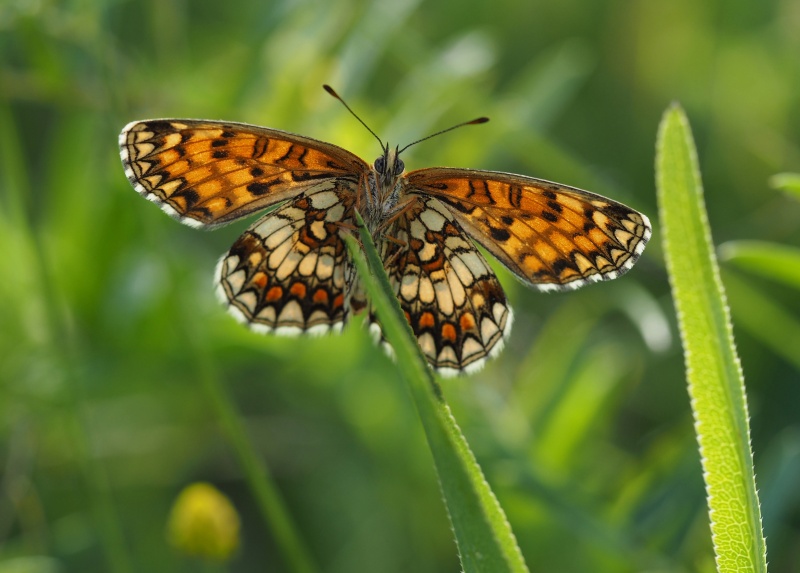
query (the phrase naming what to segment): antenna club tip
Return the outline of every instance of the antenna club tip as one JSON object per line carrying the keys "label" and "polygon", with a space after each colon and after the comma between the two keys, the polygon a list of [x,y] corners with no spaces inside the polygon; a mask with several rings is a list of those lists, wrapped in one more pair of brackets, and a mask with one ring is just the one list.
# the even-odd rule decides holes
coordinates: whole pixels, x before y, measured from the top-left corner
{"label": "antenna club tip", "polygon": [[490,120],[489,119],[488,117],[480,117],[468,123],[473,124],[481,124],[486,123]]}
{"label": "antenna club tip", "polygon": [[332,87],[326,84],[323,84],[323,88],[326,92],[335,97],[339,99],[338,95]]}

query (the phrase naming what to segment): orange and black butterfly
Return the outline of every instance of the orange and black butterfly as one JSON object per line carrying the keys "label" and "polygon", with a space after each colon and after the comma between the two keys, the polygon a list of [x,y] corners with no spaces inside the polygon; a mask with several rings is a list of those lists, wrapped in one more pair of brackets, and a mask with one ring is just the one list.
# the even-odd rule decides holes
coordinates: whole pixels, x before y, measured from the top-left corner
{"label": "orange and black butterfly", "polygon": [[[652,234],[648,217],[624,205],[587,191],[522,175],[465,169],[435,167],[406,172],[398,151],[382,143],[382,152],[372,165],[336,145],[279,130],[232,122],[174,119],[135,121],[124,127],[119,138],[123,167],[135,190],[180,222],[196,228],[214,227],[278,205],[248,228],[218,263],[215,279],[219,296],[234,317],[259,332],[289,335],[340,331],[350,315],[368,307],[342,236],[355,228],[354,209],[358,209],[375,240],[398,299],[429,365],[444,375],[475,371],[500,350],[512,324],[512,313],[500,283],[473,241],[483,246],[523,282],[542,291],[571,290],[589,283],[616,278],[632,267]],[[381,333],[375,316],[369,316],[371,330]]]}

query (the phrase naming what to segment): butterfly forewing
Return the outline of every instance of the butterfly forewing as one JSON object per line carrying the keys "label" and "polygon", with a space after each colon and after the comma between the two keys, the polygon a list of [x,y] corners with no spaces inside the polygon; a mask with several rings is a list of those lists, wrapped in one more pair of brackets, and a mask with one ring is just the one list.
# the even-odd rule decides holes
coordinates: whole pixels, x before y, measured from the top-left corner
{"label": "butterfly forewing", "polygon": [[431,168],[410,172],[406,177],[409,190],[438,198],[447,206],[466,231],[523,281],[541,290],[573,289],[591,282],[613,279],[630,269],[643,250],[651,232],[649,221],[645,216],[619,203],[582,190],[538,179],[505,173],[445,168]]}
{"label": "butterfly forewing", "polygon": [[457,221],[436,198],[417,196],[412,204],[385,233],[394,239],[381,242],[387,274],[424,355],[433,368],[446,375],[479,369],[486,359],[502,349],[504,338],[511,326],[512,315],[501,286],[482,255],[464,233]]}
{"label": "butterfly forewing", "polygon": [[331,189],[335,180],[343,178],[356,183],[369,166],[356,156],[336,146],[282,131],[238,123],[190,120],[149,120],[128,124],[120,135],[121,155],[126,174],[137,191],[148,199],[160,205],[168,214],[191,226],[200,227],[225,223],[302,193]]}

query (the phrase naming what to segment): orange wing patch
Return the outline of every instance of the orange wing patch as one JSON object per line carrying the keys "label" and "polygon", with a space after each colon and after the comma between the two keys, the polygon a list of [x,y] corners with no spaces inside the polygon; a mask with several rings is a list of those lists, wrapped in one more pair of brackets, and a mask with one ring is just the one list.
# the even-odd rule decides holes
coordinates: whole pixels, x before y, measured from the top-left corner
{"label": "orange wing patch", "polygon": [[124,128],[120,136],[120,146],[125,172],[135,189],[148,199],[159,204],[168,214],[195,228],[224,223],[285,200],[304,192],[309,193],[332,188],[335,180],[347,181],[354,188],[368,166],[356,156],[338,147],[281,131],[234,123],[185,120],[153,120],[131,123]]}

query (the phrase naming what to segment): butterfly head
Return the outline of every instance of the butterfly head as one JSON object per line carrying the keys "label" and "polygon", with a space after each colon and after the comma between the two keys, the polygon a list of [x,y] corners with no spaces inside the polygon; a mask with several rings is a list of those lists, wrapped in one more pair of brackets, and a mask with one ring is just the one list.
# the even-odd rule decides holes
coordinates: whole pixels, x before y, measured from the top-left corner
{"label": "butterfly head", "polygon": [[385,144],[382,154],[374,162],[373,167],[376,173],[381,186],[385,188],[393,188],[396,180],[405,170],[404,162],[399,158],[399,147],[392,150]]}

